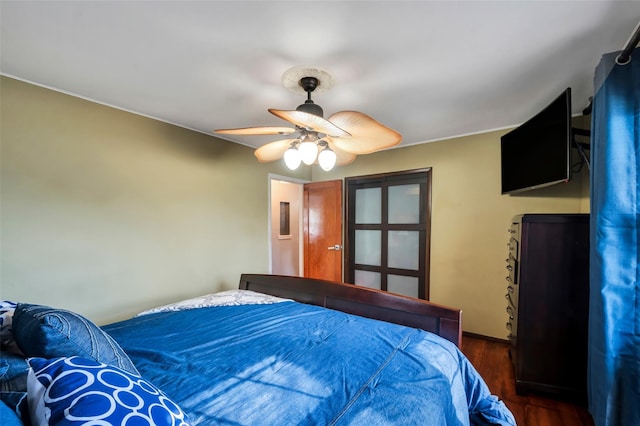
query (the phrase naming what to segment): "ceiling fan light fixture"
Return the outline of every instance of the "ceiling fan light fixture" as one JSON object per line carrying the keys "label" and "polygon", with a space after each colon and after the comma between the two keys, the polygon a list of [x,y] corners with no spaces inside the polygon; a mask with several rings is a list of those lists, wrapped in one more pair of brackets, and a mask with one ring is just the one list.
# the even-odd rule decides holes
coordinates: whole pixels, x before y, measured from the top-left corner
{"label": "ceiling fan light fixture", "polygon": [[337,156],[334,151],[330,148],[326,142],[323,142],[324,147],[318,155],[318,162],[320,166],[324,171],[328,171],[332,170],[336,163]]}
{"label": "ceiling fan light fixture", "polygon": [[299,166],[301,162],[301,157],[300,153],[297,148],[294,142],[285,152],[283,157],[285,163],[288,168],[292,170],[296,170]]}
{"label": "ceiling fan light fixture", "polygon": [[311,141],[307,140],[300,143],[298,149],[302,162],[308,165],[310,165],[314,163],[317,157],[318,153],[318,148],[315,141]]}

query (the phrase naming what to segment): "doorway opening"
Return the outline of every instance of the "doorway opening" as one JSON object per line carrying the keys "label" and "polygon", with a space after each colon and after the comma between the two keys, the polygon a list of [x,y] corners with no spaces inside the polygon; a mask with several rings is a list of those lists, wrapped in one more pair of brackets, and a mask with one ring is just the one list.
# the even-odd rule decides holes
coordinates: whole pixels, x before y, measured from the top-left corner
{"label": "doorway opening", "polygon": [[269,222],[268,226],[269,240],[269,273],[279,275],[301,276],[343,282],[343,201],[342,180],[308,182],[281,176],[269,175]]}
{"label": "doorway opening", "polygon": [[269,244],[269,273],[280,275],[303,276],[304,268],[303,243],[303,189],[304,181],[288,177],[269,174],[269,207],[268,222]]}

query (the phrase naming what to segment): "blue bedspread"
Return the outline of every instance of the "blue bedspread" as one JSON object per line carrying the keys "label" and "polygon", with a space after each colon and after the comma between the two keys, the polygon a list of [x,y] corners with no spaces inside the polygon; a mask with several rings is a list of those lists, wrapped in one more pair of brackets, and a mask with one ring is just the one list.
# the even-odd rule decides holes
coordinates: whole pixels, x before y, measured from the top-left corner
{"label": "blue bedspread", "polygon": [[213,307],[146,315],[103,327],[127,352],[142,375],[159,387],[188,413],[193,424],[262,425],[350,425],[419,424],[423,425],[516,424],[505,405],[491,395],[485,383],[462,353],[451,343],[435,335],[423,331],[294,302],[284,302],[275,304]]}

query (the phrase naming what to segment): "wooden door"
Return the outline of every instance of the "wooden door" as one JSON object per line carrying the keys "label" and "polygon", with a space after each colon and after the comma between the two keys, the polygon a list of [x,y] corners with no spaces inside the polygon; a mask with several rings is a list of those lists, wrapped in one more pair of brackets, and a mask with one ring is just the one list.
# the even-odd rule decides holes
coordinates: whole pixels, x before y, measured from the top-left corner
{"label": "wooden door", "polygon": [[343,209],[342,180],[318,182],[304,184],[303,196],[304,246],[304,276],[307,277],[342,282],[342,213]]}

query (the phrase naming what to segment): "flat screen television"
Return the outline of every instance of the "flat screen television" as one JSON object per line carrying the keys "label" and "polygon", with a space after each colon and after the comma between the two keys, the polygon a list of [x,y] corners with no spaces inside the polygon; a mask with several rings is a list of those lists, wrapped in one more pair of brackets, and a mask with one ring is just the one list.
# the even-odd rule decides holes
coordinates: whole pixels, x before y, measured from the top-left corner
{"label": "flat screen television", "polygon": [[520,126],[501,137],[501,184],[502,194],[512,194],[569,181],[570,177],[570,151],[572,138],[571,117],[571,88],[567,89],[545,108],[533,117]]}

